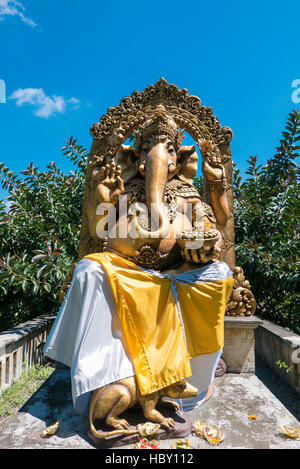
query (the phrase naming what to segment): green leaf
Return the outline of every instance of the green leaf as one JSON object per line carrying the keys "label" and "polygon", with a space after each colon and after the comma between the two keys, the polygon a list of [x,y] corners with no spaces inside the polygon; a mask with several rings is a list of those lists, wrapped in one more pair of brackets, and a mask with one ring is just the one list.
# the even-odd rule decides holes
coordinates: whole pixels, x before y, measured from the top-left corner
{"label": "green leaf", "polygon": [[36,274],[37,279],[40,279],[41,275],[47,267],[48,265],[46,264],[44,265],[38,270],[37,275]]}
{"label": "green leaf", "polygon": [[51,289],[51,285],[47,283],[48,284],[45,284],[43,285],[45,290],[50,293]]}
{"label": "green leaf", "polygon": [[41,254],[34,256],[31,261],[32,263],[42,259],[48,257],[48,256],[44,254]]}

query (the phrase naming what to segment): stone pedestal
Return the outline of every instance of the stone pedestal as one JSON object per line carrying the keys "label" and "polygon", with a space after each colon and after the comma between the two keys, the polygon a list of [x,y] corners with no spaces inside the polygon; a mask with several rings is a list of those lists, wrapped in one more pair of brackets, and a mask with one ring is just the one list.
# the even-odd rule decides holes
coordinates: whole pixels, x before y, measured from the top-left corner
{"label": "stone pedestal", "polygon": [[255,316],[241,317],[232,317],[226,316],[224,322],[225,328],[224,335],[225,337],[223,357],[227,367],[227,372],[232,373],[255,373],[255,340],[254,333],[255,329],[263,323],[263,321]]}
{"label": "stone pedestal", "polygon": [[[161,427],[156,434],[147,437],[148,440],[156,440],[175,439],[187,437],[192,432],[192,421],[186,412],[176,412],[163,406],[163,404],[158,404],[157,408],[164,416],[173,418],[175,425],[173,429],[168,431]],[[128,435],[112,435],[113,431],[112,427],[108,427],[104,422],[98,422],[98,427],[96,427],[98,434],[98,439],[88,428],[87,435],[88,437],[95,447],[104,448],[117,448],[126,445],[130,445],[139,442],[139,438],[142,438],[139,433]],[[123,413],[121,418],[125,418],[130,424],[129,431],[135,431],[138,424],[144,424],[147,420],[144,416],[141,408],[138,405],[137,407],[129,410]]]}

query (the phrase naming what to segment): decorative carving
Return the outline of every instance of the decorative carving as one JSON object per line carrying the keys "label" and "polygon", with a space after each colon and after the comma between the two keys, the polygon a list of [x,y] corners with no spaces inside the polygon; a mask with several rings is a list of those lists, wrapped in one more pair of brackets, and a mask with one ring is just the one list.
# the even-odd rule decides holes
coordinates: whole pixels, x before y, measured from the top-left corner
{"label": "decorative carving", "polygon": [[225,178],[218,180],[211,180],[207,182],[207,186],[208,190],[212,191],[213,190],[221,190],[226,189],[226,185],[227,183]]}
{"label": "decorative carving", "polygon": [[207,203],[203,203],[204,210],[204,214],[208,219],[211,223],[215,224],[216,223],[216,219],[213,212],[212,208]]}
{"label": "decorative carving", "polygon": [[178,131],[178,128],[172,116],[168,114],[165,107],[161,104],[156,107],[154,111],[154,115],[143,124],[140,129],[136,134],[136,142],[137,146],[139,146],[142,136],[144,140],[148,136],[162,135],[166,135],[170,137],[175,146],[176,150],[178,150],[181,144],[184,137],[184,131]]}
{"label": "decorative carving", "polygon": [[173,223],[176,217],[177,209],[178,211],[179,206],[177,202],[177,192],[176,187],[168,186],[165,192],[165,200],[168,207],[168,214],[170,223]]}
{"label": "decorative carving", "polygon": [[220,167],[226,163],[230,160],[230,156],[225,154],[221,152],[219,146],[211,140],[201,139],[198,141],[198,145],[202,156],[209,159],[212,164],[213,162],[216,166],[220,164]]}
{"label": "decorative carving", "polygon": [[[80,237],[79,260],[90,252],[90,247],[87,213],[87,208],[91,193],[91,175],[94,168],[103,166],[111,161],[117,154],[121,145],[135,132],[138,137],[140,129],[147,130],[147,122],[164,109],[164,113],[171,117],[179,128],[188,132],[198,145],[204,139],[210,141],[214,149],[218,149],[225,164],[231,165],[231,159],[229,145],[232,138],[232,131],[227,127],[221,127],[219,121],[213,114],[211,108],[202,105],[201,101],[198,97],[190,95],[186,89],[180,90],[177,86],[168,83],[162,77],[156,84],[148,86],[141,92],[135,91],[128,97],[123,98],[119,105],[109,108],[106,114],[101,117],[100,121],[91,127],[91,134],[94,139],[91,149],[86,178],[85,196],[83,204],[81,237]],[[160,125],[167,126],[169,133],[172,126],[161,117]],[[182,137],[182,131],[178,131],[176,143],[179,144]],[[232,227],[225,236],[233,238]],[[101,240],[97,244],[98,250],[102,248]],[[228,184],[232,181],[227,176]],[[188,192],[193,192],[187,190],[186,197]],[[189,197],[194,196],[190,193]]]}
{"label": "decorative carving", "polygon": [[103,163],[105,159],[105,158],[102,154],[102,156],[93,155],[92,158],[93,159],[90,159],[88,163],[89,167],[94,168],[97,166],[101,166]]}
{"label": "decorative carving", "polygon": [[[123,257],[125,257],[132,262],[144,268],[159,271],[163,271],[170,268],[174,268],[178,264],[182,263],[182,258],[179,249],[172,249],[169,253],[165,254],[161,254],[158,250],[149,245],[144,245],[141,249],[137,250],[134,256],[124,255],[124,253],[121,253]],[[120,254],[119,252],[108,247],[106,250]]]}
{"label": "decorative carving", "polygon": [[223,256],[230,248],[234,247],[234,244],[231,242],[225,239],[223,239],[223,241],[221,249]]}
{"label": "decorative carving", "polygon": [[141,248],[136,254],[133,260],[136,264],[146,268],[157,270],[160,270],[156,268],[160,266],[160,260],[163,258],[160,255],[159,251],[154,249],[150,246],[145,245]]}
{"label": "decorative carving", "polygon": [[[230,144],[233,135],[230,128],[221,126],[218,119],[214,116],[211,108],[202,105],[201,101],[198,97],[190,95],[186,89],[180,90],[177,86],[168,83],[162,78],[155,84],[147,87],[141,92],[135,91],[128,97],[123,98],[119,105],[109,108],[106,114],[102,116],[99,123],[94,124],[91,128],[91,134],[94,139],[92,146],[87,170],[79,253],[79,259],[92,252],[98,252],[103,250],[103,240],[93,240],[89,233],[87,216],[86,212],[91,193],[91,179],[92,171],[110,162],[117,154],[125,140],[135,133],[138,140],[141,130],[146,133],[149,120],[156,116],[160,122],[155,122],[173,137],[179,145],[181,134],[173,135],[172,126],[166,115],[173,119],[178,128],[188,132],[200,148],[204,141],[211,156],[215,161],[219,161],[225,168],[224,178],[219,182],[205,180],[204,189],[205,215],[213,223],[217,222],[211,207],[211,197],[213,193],[224,188],[225,178],[227,182],[226,189],[229,209],[229,213],[226,224],[221,230],[223,242],[220,259],[225,261],[235,272],[235,277],[240,279],[240,268],[235,268],[233,204],[232,183],[232,170]],[[177,207],[177,198],[188,199],[201,199],[194,186],[183,181],[179,178],[172,178],[167,184],[165,196],[169,206],[169,218],[172,223]],[[231,300],[228,305],[227,314],[233,315],[244,314],[253,314],[255,301],[244,279],[241,285],[235,287]],[[145,189],[142,184],[142,180],[137,177],[127,183],[126,193],[132,192],[131,202],[145,202]],[[137,253],[137,257],[146,265],[154,265],[150,259],[151,250]],[[154,253],[151,259],[158,259]],[[155,265],[161,265],[161,259]]]}
{"label": "decorative carving", "polygon": [[233,291],[226,308],[226,316],[249,316],[255,313],[256,307],[256,302],[254,296],[250,290],[250,286],[249,281],[246,280],[243,271],[242,267],[235,267],[233,274],[234,281],[233,284]]}
{"label": "decorative carving", "polygon": [[132,193],[132,195],[130,203],[139,202],[144,202],[145,200],[145,185],[144,180],[143,180],[139,178],[136,178],[132,180],[126,185],[126,193]]}
{"label": "decorative carving", "polygon": [[212,114],[212,108],[208,107],[202,106],[201,101],[198,97],[189,95],[186,89],[180,90],[177,86],[170,84],[162,77],[155,85],[151,85],[145,88],[143,92],[134,91],[130,97],[126,97],[122,99],[119,106],[109,108],[106,114],[102,116],[100,122],[93,124],[90,131],[93,138],[97,140],[107,140],[111,137],[112,133],[124,141],[135,131],[139,129],[146,121],[157,106],[162,104],[172,116],[176,123],[183,129],[190,133],[197,142],[200,138],[209,137],[217,144],[225,144],[231,141],[233,135],[230,127],[221,127],[218,119]]}
{"label": "decorative carving", "polygon": [[196,187],[191,184],[182,181],[177,179],[172,179],[171,181],[167,183],[167,188],[165,193],[166,195],[171,192],[175,194],[176,196],[181,197],[186,199],[193,198],[201,200],[201,198]]}

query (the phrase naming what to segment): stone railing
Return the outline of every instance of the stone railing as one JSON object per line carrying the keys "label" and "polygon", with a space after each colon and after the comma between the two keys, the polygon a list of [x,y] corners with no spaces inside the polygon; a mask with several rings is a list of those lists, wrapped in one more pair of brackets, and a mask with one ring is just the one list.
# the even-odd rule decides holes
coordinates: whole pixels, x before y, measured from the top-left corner
{"label": "stone railing", "polygon": [[[30,367],[43,362],[44,358],[43,353],[43,348],[56,315],[43,315],[4,332],[0,333],[0,392],[12,385],[13,379],[18,379],[23,374],[25,366]],[[254,331],[258,326],[262,324],[261,320],[253,316],[249,317],[225,317],[225,341],[223,357],[226,363],[228,372],[237,373],[254,373],[255,369],[254,358]]]}
{"label": "stone railing", "polygon": [[261,324],[255,331],[255,354],[262,359],[280,378],[286,382],[293,388],[300,393],[300,336],[286,329],[264,319],[262,326]]}
{"label": "stone railing", "polygon": [[[263,359],[277,374],[294,388],[300,391],[300,337],[286,330],[267,321],[262,320],[254,316],[247,317],[225,317],[225,340],[223,357],[229,373],[255,373],[255,353]],[[43,315],[4,332],[0,333],[0,393],[11,385],[14,379],[18,379],[23,374],[25,366],[31,367],[44,361],[43,348],[55,318],[55,315]],[[288,374],[286,368],[281,368],[275,363],[279,360],[292,369]],[[297,354],[297,364],[293,360],[293,354]]]}
{"label": "stone railing", "polygon": [[24,371],[25,367],[31,367],[44,361],[43,351],[43,347],[56,315],[43,315],[39,317],[26,322],[15,327],[7,331],[0,333],[0,393],[11,385],[14,379],[20,378]]}

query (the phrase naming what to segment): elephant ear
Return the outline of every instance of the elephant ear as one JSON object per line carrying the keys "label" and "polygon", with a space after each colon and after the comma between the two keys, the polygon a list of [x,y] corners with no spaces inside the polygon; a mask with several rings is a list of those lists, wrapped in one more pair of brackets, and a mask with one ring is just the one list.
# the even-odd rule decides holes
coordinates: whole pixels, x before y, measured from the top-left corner
{"label": "elephant ear", "polygon": [[121,176],[125,183],[126,183],[135,177],[138,172],[137,161],[138,157],[137,153],[137,149],[133,146],[127,145],[122,145],[116,155],[116,164],[121,166]]}

